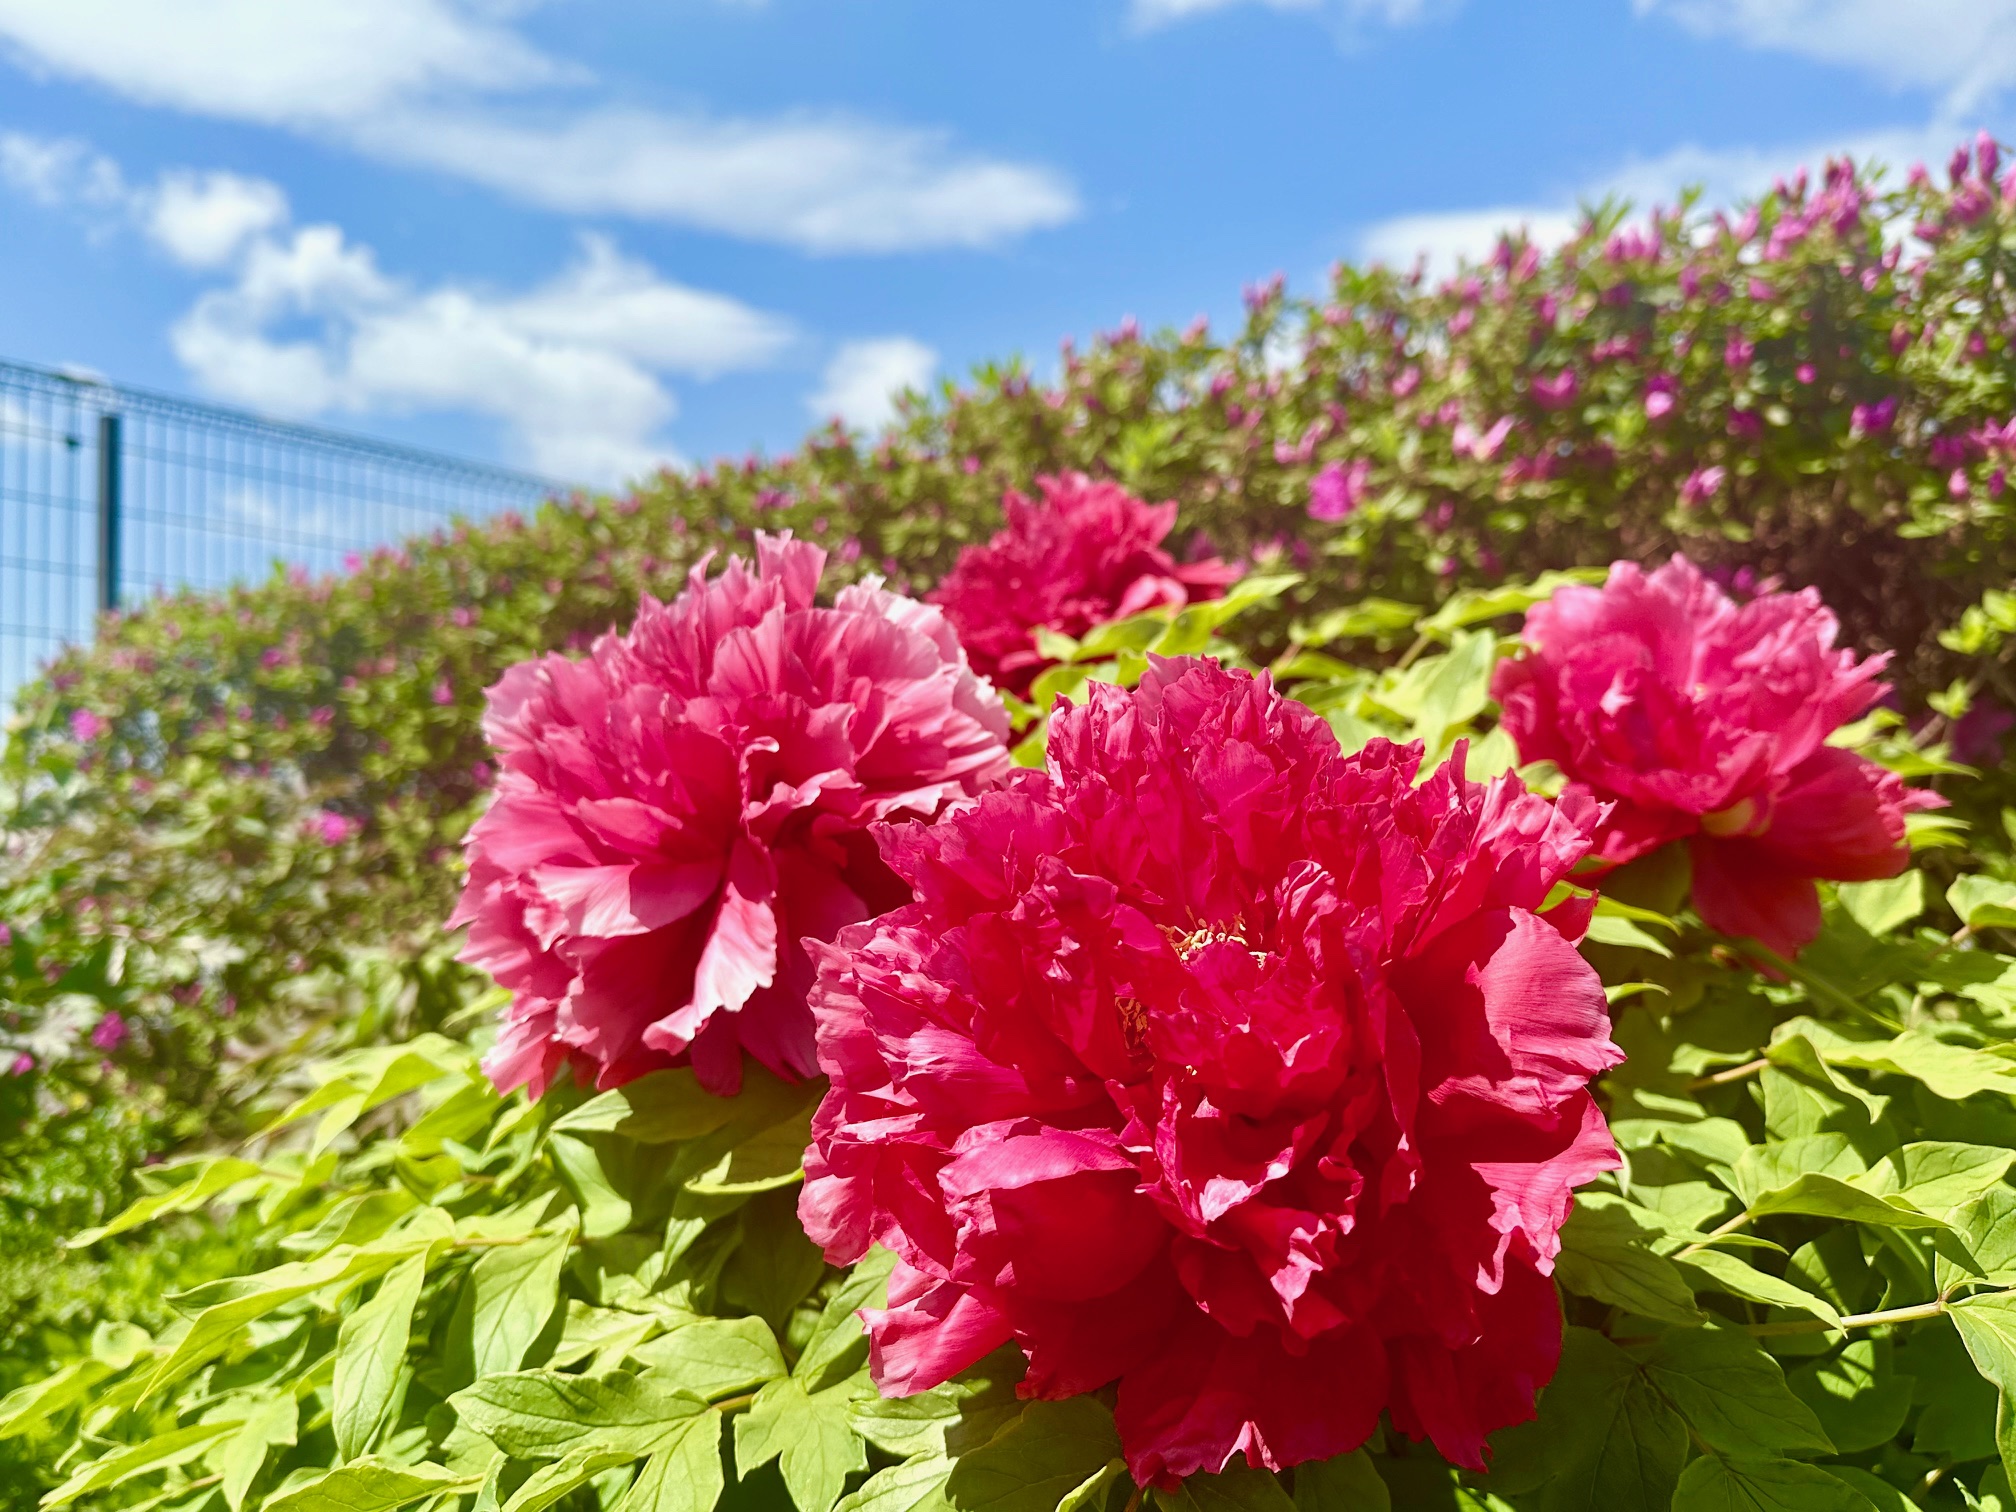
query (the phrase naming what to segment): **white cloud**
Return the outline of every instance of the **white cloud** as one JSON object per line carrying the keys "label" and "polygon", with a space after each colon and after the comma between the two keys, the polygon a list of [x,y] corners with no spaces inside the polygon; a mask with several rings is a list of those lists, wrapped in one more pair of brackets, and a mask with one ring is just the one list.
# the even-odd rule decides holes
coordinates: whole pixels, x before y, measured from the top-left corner
{"label": "white cloud", "polygon": [[1862,70],[1894,86],[1940,91],[1949,110],[1966,112],[2016,82],[2016,0],[1632,0],[1638,14],[1665,14],[1700,36],[1730,36],[1750,46]]}
{"label": "white cloud", "polygon": [[201,173],[179,170],[164,174],[145,212],[148,235],[177,261],[191,268],[206,269],[227,265],[251,238],[284,224],[290,216],[287,198],[276,184],[221,171]]}
{"label": "white cloud", "polygon": [[598,110],[561,120],[527,124],[492,113],[420,110],[355,123],[353,137],[375,153],[444,170],[543,206],[572,213],[608,213],[687,224],[818,252],[883,252],[926,247],[993,245],[1026,231],[1064,224],[1079,212],[1070,181],[1049,169],[959,154],[940,133],[888,127],[842,117],[806,116],[764,121],[672,116],[637,110]]}
{"label": "white cloud", "polygon": [[208,391],[282,413],[453,411],[490,415],[510,425],[534,467],[564,478],[607,484],[677,459],[656,437],[677,411],[662,375],[704,376],[766,365],[793,339],[788,324],[724,296],[672,284],[601,238],[585,237],[578,261],[548,282],[523,294],[501,295],[450,284],[422,290],[380,272],[370,248],[349,243],[337,226],[317,225],[253,241],[232,285],[205,293],[170,333],[176,355]]}
{"label": "white cloud", "polygon": [[838,417],[852,429],[877,431],[895,417],[895,397],[905,389],[923,389],[937,368],[938,352],[911,338],[898,336],[849,342],[840,348],[825,368],[821,387],[807,399],[807,407],[817,421]]}
{"label": "white cloud", "polygon": [[0,179],[41,204],[84,208],[132,225],[183,266],[227,277],[201,295],[169,332],[175,354],[205,391],[268,411],[295,416],[422,411],[477,413],[506,423],[529,464],[565,480],[609,484],[677,459],[658,436],[678,410],[667,377],[703,378],[770,364],[797,338],[789,322],[726,296],[670,282],[602,236],[583,235],[576,258],[554,277],[528,290],[506,293],[449,282],[425,288],[381,270],[374,252],[329,223],[293,227],[284,193],[266,180],[173,170],[151,185],[130,186],[116,164],[82,143],[0,134]]}
{"label": "white cloud", "polygon": [[216,116],[274,124],[350,121],[423,93],[447,89],[503,89],[553,81],[569,72],[476,9],[447,0],[274,0],[100,0],[0,0],[0,33],[25,61],[45,72],[99,83],[135,100]]}
{"label": "white cloud", "polygon": [[1129,21],[1137,30],[1149,30],[1244,5],[1259,5],[1276,12],[1328,12],[1337,14],[1347,21],[1378,21],[1390,25],[1403,25],[1422,19],[1430,10],[1434,0],[1130,0]]}
{"label": "white cloud", "polygon": [[118,165],[79,140],[37,137],[17,132],[0,133],[0,176],[10,187],[46,207],[78,203],[95,208],[124,208],[130,193]]}
{"label": "white cloud", "polygon": [[1683,189],[1700,187],[1709,205],[1725,205],[1757,196],[1804,164],[1817,169],[1826,158],[1845,154],[1860,161],[1877,161],[1894,170],[1919,162],[1941,162],[1962,137],[1959,127],[1937,122],[1924,127],[1883,130],[1822,144],[1714,149],[1685,145],[1650,158],[1630,160],[1575,187],[1532,204],[1405,214],[1376,223],[1359,232],[1353,251],[1359,258],[1405,269],[1426,254],[1431,276],[1447,276],[1462,258],[1477,262],[1490,254],[1502,232],[1523,226],[1540,245],[1550,248],[1569,239],[1580,219],[1580,206],[1614,194],[1640,208],[1675,205]]}
{"label": "white cloud", "polygon": [[383,158],[455,174],[543,208],[680,223],[824,253],[985,246],[1073,219],[1081,207],[1070,180],[1053,169],[959,150],[944,134],[830,114],[750,119],[559,104],[551,89],[585,82],[585,72],[537,50],[501,20],[515,6],[495,0],[135,0],[0,0],[0,47],[33,70],[96,83],[135,100],[194,113],[294,129]]}

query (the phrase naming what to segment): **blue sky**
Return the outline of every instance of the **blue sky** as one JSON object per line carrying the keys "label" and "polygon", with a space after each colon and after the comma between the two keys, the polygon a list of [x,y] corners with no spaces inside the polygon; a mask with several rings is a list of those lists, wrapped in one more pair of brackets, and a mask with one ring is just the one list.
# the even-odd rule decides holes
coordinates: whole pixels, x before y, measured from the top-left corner
{"label": "blue sky", "polygon": [[1648,204],[1693,181],[1730,198],[1834,150],[1934,161],[1983,124],[2011,136],[2006,90],[2016,79],[2016,0],[797,0],[0,0],[0,354],[526,465],[571,480],[608,483],[655,463],[788,448],[823,414],[876,425],[892,388],[1018,353],[1048,371],[1060,340],[1136,319],[1149,326],[1236,318],[1241,286],[1277,271],[1310,290],[1333,258],[1450,259],[1513,220],[1556,235],[1579,199],[1615,190]]}

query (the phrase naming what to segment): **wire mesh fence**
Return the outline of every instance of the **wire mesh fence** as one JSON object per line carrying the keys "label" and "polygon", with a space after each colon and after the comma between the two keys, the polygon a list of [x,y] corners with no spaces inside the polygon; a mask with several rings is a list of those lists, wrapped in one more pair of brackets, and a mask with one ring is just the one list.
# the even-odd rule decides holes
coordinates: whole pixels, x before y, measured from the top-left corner
{"label": "wire mesh fence", "polygon": [[0,708],[64,644],[89,637],[98,612],[181,587],[214,588],[265,574],[278,561],[316,573],[339,569],[351,553],[432,529],[454,517],[481,518],[508,508],[529,509],[565,487],[534,475],[201,404],[69,374],[0,361]]}

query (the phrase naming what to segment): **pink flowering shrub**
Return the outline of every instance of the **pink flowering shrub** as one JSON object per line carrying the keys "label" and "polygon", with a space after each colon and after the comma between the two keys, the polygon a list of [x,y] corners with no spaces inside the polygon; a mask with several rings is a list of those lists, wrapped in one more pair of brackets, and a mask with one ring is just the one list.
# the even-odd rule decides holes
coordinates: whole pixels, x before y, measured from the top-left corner
{"label": "pink flowering shrub", "polygon": [[1562,1347],[1559,1303],[1548,1279],[1573,1187],[1618,1163],[1587,1082],[1616,1061],[1600,982],[1573,946],[1587,908],[1535,912],[1588,848],[1597,806],[1578,795],[1551,804],[1509,778],[1467,783],[1458,758],[1415,786],[1419,750],[1381,742],[1345,759],[1325,721],[1257,679],[1202,660],[1156,662],[1136,691],[1100,686],[1053,723],[1049,763],[933,824],[880,827],[883,854],[917,899],[822,946],[813,1004],[831,1089],[816,1116],[800,1215],[831,1261],[848,1264],[878,1242],[898,1256],[887,1309],[868,1313],[875,1383],[894,1396],[932,1387],[1012,1338],[1029,1359],[1023,1395],[1062,1398],[1118,1382],[1117,1421],[1128,1464],[1141,1482],[1220,1470],[1235,1452],[1274,1468],[1334,1456],[1364,1442],[1382,1416],[1463,1466],[1482,1467],[1488,1433],[1528,1417]]}
{"label": "pink flowering shrub", "polygon": [[1069,473],[1037,479],[1039,499],[1008,491],[1003,502],[1007,523],[986,545],[965,547],[955,566],[929,598],[943,609],[976,668],[1003,688],[1022,695],[1049,661],[1036,647],[1034,632],[1039,626],[1078,638],[1096,625],[1158,607],[1180,608],[1191,600],[1216,598],[1238,572],[1215,558],[1179,564],[1161,546],[1176,521],[1176,504],[1150,505],[1117,485]]}
{"label": "pink flowering shrub", "polygon": [[705,1085],[729,1093],[739,1085],[742,1050],[788,1078],[816,1070],[801,937],[823,939],[902,900],[902,890],[864,831],[871,821],[934,815],[945,802],[980,792],[1005,772],[1007,719],[1000,703],[975,676],[938,611],[869,585],[844,588],[830,609],[814,606],[825,553],[788,537],[758,536],[755,571],[736,558],[710,582],[696,566],[686,592],[668,605],[647,598],[627,634],[602,636],[583,661],[553,655],[512,668],[490,692],[485,724],[500,761],[496,801],[470,833],[468,882],[451,924],[471,929],[464,956],[515,994],[487,1070],[501,1088],[529,1084],[536,1095],[569,1062],[582,1082],[607,1087],[688,1057]]}
{"label": "pink flowering shrub", "polygon": [[1603,588],[1566,587],[1527,613],[1523,655],[1499,665],[1493,687],[1522,761],[1551,760],[1569,778],[1569,791],[1608,803],[1594,854],[1607,868],[1628,862],[1672,841],[1687,841],[1695,903],[1705,923],[1726,934],[1753,937],[1781,954],[1792,956],[1819,933],[1821,918],[1815,878],[1852,882],[1894,876],[1909,863],[1903,818],[1910,809],[1941,801],[1860,755],[1824,743],[1837,728],[1863,714],[1884,691],[1877,677],[1888,657],[1861,658],[1836,646],[1837,622],[1812,590],[1763,593],[1740,605],[1678,555],[1649,575],[1630,562],[1614,564]]}

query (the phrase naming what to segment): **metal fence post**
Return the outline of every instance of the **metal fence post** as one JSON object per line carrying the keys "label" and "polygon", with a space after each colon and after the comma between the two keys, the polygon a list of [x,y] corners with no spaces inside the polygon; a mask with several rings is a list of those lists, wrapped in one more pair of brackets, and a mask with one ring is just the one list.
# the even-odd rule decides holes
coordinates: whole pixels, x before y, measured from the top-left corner
{"label": "metal fence post", "polygon": [[97,521],[97,598],[100,611],[115,611],[120,605],[120,570],[122,425],[120,414],[109,412],[100,415],[98,440]]}

